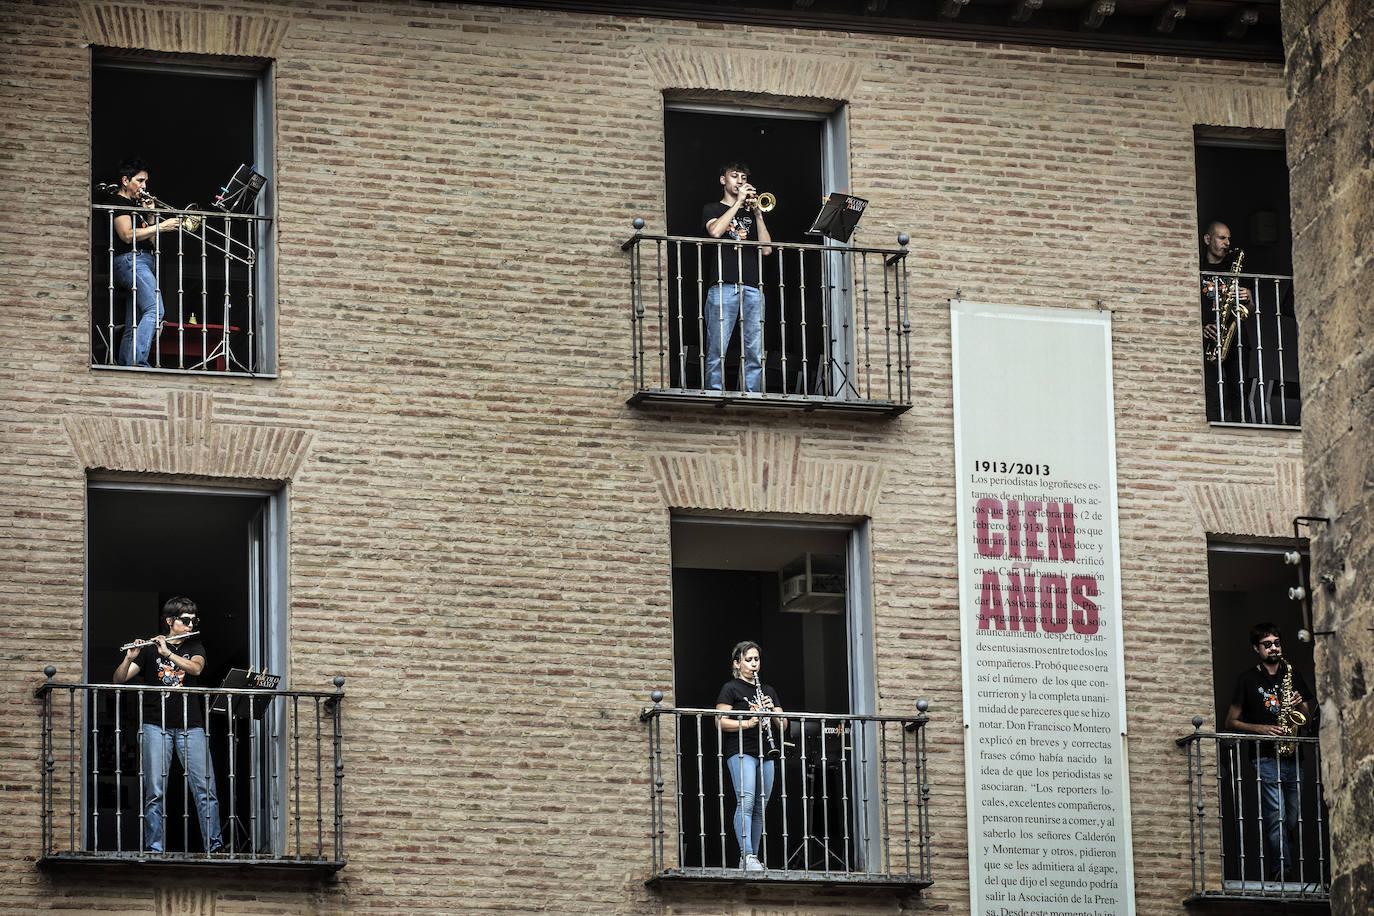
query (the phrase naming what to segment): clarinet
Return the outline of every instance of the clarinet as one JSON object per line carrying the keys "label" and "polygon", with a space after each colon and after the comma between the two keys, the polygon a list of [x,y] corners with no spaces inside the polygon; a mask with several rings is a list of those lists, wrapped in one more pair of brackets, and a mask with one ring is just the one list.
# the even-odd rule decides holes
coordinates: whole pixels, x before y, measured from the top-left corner
{"label": "clarinet", "polygon": [[[771,715],[763,715],[762,720],[762,743],[764,752],[762,756],[769,760],[776,760],[780,758],[781,752],[776,743],[773,735]],[[755,685],[756,691],[755,704],[761,713],[765,713],[764,700],[764,695],[761,689],[761,680],[755,671]]]}

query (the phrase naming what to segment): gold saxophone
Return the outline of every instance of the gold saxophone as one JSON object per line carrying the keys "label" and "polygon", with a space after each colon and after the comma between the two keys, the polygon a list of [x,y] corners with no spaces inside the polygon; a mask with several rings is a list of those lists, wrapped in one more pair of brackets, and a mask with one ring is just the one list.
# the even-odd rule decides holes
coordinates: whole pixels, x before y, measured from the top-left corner
{"label": "gold saxophone", "polygon": [[1206,356],[1207,362],[1220,362],[1226,359],[1234,342],[1239,321],[1248,317],[1250,308],[1238,302],[1239,275],[1245,254],[1244,250],[1238,250],[1232,269],[1232,278],[1227,286],[1225,299],[1220,309],[1223,323],[1222,337],[1217,347],[1210,349]]}
{"label": "gold saxophone", "polygon": [[[1280,687],[1278,723],[1286,736],[1292,738],[1307,721],[1307,717],[1292,704],[1293,688],[1292,664],[1283,658],[1286,671]],[[1296,742],[1290,740],[1278,742],[1277,750],[1278,756],[1291,757],[1296,751]]]}

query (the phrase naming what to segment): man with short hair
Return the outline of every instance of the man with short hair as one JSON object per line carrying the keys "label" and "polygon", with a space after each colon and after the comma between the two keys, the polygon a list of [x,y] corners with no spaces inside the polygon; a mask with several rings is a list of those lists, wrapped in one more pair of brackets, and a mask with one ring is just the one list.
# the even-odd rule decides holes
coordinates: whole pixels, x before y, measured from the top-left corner
{"label": "man with short hair", "polygon": [[[707,247],[705,253],[708,282],[703,318],[707,345],[704,387],[711,390],[722,390],[724,354],[738,321],[741,328],[741,346],[743,367],[742,390],[756,392],[763,391],[762,364],[762,324],[764,316],[764,298],[761,286],[759,255],[770,255],[773,248],[722,244]],[[745,164],[733,160],[721,167],[719,181],[723,190],[721,199],[703,206],[702,223],[708,238],[768,243],[772,240],[758,203],[758,192],[748,180],[749,170]]]}
{"label": "man with short hair", "polygon": [[[1253,627],[1250,634],[1251,645],[1259,660],[1257,665],[1242,672],[1236,684],[1224,724],[1229,731],[1277,739],[1289,734],[1280,723],[1280,713],[1284,705],[1310,719],[1309,697],[1314,696],[1297,670],[1291,669],[1291,693],[1284,695],[1284,684],[1291,663],[1283,657],[1281,635],[1277,625],[1265,622]],[[1268,879],[1277,881],[1299,875],[1293,841],[1300,809],[1300,766],[1298,748],[1285,756],[1278,740],[1246,741],[1260,785],[1261,816],[1264,824],[1265,868]]]}
{"label": "man with short hair", "polygon": [[172,755],[174,750],[189,781],[205,850],[212,853],[221,849],[220,816],[214,773],[204,729],[204,694],[167,693],[161,688],[196,687],[206,667],[205,648],[195,632],[199,627],[196,605],[190,598],[175,597],[164,603],[163,615],[166,632],[130,648],[112,676],[115,683],[126,683],[137,679],[149,689],[142,691],[142,723],[140,731],[143,771],[144,844],[151,852],[164,852],[164,821],[166,786]]}

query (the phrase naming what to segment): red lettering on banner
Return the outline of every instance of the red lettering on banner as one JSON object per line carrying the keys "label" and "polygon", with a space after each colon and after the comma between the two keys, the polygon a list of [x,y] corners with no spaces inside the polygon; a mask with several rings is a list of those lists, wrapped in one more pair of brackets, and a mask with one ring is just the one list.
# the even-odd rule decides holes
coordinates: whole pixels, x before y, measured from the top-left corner
{"label": "red lettering on banner", "polygon": [[1062,633],[1067,631],[1069,625],[1068,604],[1068,586],[1065,577],[1055,574],[1041,576],[1040,583],[1040,620],[1043,631],[1050,633]]}
{"label": "red lettering on banner", "polygon": [[1096,579],[1091,576],[1077,575],[1072,578],[1070,590],[1074,606],[1072,626],[1075,632],[1086,635],[1098,632],[1100,622],[1097,602],[1090,600],[1098,595],[1098,587]]}
{"label": "red lettering on banner", "polygon": [[1060,561],[1074,561],[1076,557],[1076,528],[1074,506],[1071,502],[1058,503],[1054,502],[1003,500],[981,497],[975,504],[975,546],[981,557]]}
{"label": "red lettering on banner", "polygon": [[982,575],[982,582],[979,588],[978,603],[979,630],[987,630],[994,624],[997,631],[1005,631],[1007,627],[1001,595],[998,574],[992,570],[985,570]]}

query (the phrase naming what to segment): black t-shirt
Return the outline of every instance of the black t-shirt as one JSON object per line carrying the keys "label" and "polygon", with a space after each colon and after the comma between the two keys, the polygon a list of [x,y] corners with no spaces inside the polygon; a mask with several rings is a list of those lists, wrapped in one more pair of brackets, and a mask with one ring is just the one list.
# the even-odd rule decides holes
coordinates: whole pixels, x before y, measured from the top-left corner
{"label": "black t-shirt", "polygon": [[[1240,721],[1257,725],[1277,725],[1281,699],[1280,692],[1286,669],[1282,664],[1272,676],[1262,666],[1258,665],[1247,669],[1239,676],[1230,703],[1240,707]],[[1293,688],[1309,705],[1309,709],[1315,708],[1317,699],[1295,667],[1293,673]]]}
{"label": "black t-shirt", "polygon": [[[709,283],[742,283],[747,286],[759,286],[759,258],[761,249],[757,247],[730,245],[730,241],[757,241],[757,221],[752,211],[742,206],[731,221],[726,231],[719,239],[722,244],[705,246],[702,254]],[[704,205],[700,225],[704,233],[708,224],[728,211],[730,206],[718,201]]]}
{"label": "black t-shirt", "polygon": [[[738,731],[721,729],[721,752],[723,756],[732,756],[740,753],[740,738],[744,739],[743,750],[746,755],[762,757],[767,748],[763,737],[762,720],[758,726]],[[733,678],[720,688],[716,705],[727,704],[733,709],[756,714],[759,708],[756,701],[757,691],[755,686],[738,678]],[[764,684],[761,691],[773,701],[775,707],[781,704],[775,690],[771,685]],[[778,720],[773,718],[773,737],[776,744],[781,747],[782,735],[778,733]]]}
{"label": "black t-shirt", "polygon": [[[143,723],[175,728],[192,728],[203,727],[202,709],[206,697],[202,694],[169,694],[164,697],[161,691],[148,690],[143,693]],[[199,686],[200,677],[191,674],[158,654],[156,645],[150,645],[143,648],[135,660],[140,670],[133,682],[146,687],[188,687]],[[182,639],[179,644],[169,646],[176,655],[186,658],[206,655],[204,646],[197,637]],[[183,726],[183,699],[185,703],[186,723]]]}
{"label": "black t-shirt", "polygon": [[1205,251],[1200,258],[1200,276],[1202,312],[1204,324],[1215,324],[1218,311],[1226,302],[1238,251],[1230,253],[1218,264],[1209,264]]}
{"label": "black t-shirt", "polygon": [[[130,209],[102,211],[112,222],[122,216],[129,216],[132,220],[132,227],[135,232],[140,228],[149,224],[158,217],[156,213],[116,193],[111,193],[105,202],[113,206]],[[116,257],[127,253],[134,249],[134,244],[122,241],[113,226],[107,227],[101,222],[100,232],[109,231]],[[136,242],[140,256],[154,253],[156,249],[153,239],[150,237]]]}

